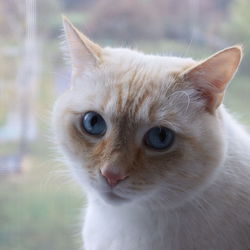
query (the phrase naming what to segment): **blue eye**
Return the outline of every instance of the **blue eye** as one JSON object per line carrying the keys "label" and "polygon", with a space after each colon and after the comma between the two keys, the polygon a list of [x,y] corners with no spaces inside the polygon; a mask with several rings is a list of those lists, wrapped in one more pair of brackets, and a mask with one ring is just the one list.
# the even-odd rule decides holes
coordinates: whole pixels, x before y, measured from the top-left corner
{"label": "blue eye", "polygon": [[166,149],[172,146],[172,143],[173,145],[175,135],[173,131],[165,127],[152,127],[145,135],[145,139],[144,137],[145,143],[148,147],[158,150],[161,150]]}
{"label": "blue eye", "polygon": [[82,126],[85,131],[91,135],[104,135],[106,131],[107,127],[106,123],[102,117],[102,116],[95,112],[91,111],[86,113],[85,113],[82,119]]}

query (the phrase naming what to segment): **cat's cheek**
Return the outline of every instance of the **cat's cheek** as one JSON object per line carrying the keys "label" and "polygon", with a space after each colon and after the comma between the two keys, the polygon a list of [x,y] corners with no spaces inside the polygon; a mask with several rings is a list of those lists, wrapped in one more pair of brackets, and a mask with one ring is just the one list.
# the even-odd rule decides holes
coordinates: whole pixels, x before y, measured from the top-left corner
{"label": "cat's cheek", "polygon": [[[203,137],[200,136],[192,138],[182,138],[177,142],[175,150],[168,154],[159,155],[159,157],[153,156],[147,158],[147,164],[145,172],[151,173],[150,180],[152,183],[151,188],[153,192],[147,192],[153,195],[142,197],[152,201],[154,200],[161,201],[164,196],[168,201],[168,207],[177,207],[198,194],[214,180],[224,162],[225,157],[226,147],[223,137],[223,132],[216,126],[210,126],[215,129],[206,129],[206,135],[204,132]],[[204,138],[210,138],[206,139],[206,143],[204,143]]]}
{"label": "cat's cheek", "polygon": [[168,198],[170,207],[177,207],[196,196],[200,193],[208,186],[212,183],[224,162],[224,158],[223,156],[225,152],[222,150],[218,150],[214,156],[209,155],[205,154],[205,153],[193,158],[195,159],[186,160],[185,164],[177,166],[176,167],[175,171],[170,172],[168,176],[160,181],[161,185],[158,186],[162,187],[158,190],[158,196],[164,196]]}
{"label": "cat's cheek", "polygon": [[60,151],[64,153],[63,154],[67,160],[67,164],[71,171],[71,173],[74,178],[83,188],[91,186],[94,179],[95,175],[94,169],[92,165],[89,161],[87,156],[89,151],[85,151],[87,150],[82,148],[77,148],[75,142],[70,140],[72,139],[70,138],[66,138],[65,140],[60,143]]}
{"label": "cat's cheek", "polygon": [[90,180],[88,174],[85,170],[85,169],[77,167],[72,167],[74,168],[71,168],[73,176],[75,177],[75,179],[82,188],[84,189],[88,186],[90,186]]}

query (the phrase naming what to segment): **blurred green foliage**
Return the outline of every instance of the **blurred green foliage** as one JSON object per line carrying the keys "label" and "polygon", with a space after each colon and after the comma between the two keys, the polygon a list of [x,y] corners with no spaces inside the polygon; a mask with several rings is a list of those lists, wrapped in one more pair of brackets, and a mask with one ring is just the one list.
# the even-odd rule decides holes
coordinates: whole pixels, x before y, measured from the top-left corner
{"label": "blurred green foliage", "polygon": [[79,225],[80,217],[79,209],[83,204],[76,191],[60,181],[56,178],[52,176],[51,170],[47,164],[42,163],[41,159],[38,160],[35,156],[30,159],[33,166],[32,170],[22,174],[10,177],[4,179],[0,178],[0,205],[0,250],[43,250],[47,249],[52,250],[58,250],[79,249],[80,238],[75,237],[77,232],[80,231]]}

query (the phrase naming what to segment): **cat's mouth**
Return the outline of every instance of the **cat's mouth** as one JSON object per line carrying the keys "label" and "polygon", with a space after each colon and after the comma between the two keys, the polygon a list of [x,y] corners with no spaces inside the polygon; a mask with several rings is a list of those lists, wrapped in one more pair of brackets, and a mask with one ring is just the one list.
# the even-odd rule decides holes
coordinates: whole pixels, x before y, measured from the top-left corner
{"label": "cat's mouth", "polygon": [[111,190],[110,191],[103,193],[102,194],[103,197],[106,202],[114,204],[119,204],[129,201],[129,199],[116,194],[116,193]]}

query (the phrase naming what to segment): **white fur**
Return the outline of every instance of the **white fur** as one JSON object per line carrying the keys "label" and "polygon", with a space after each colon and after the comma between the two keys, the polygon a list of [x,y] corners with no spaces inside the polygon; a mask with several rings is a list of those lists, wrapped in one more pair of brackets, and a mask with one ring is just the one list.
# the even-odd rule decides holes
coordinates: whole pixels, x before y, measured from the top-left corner
{"label": "white fur", "polygon": [[[200,99],[195,99],[196,91],[190,87],[168,93],[166,89],[175,81],[171,77],[172,72],[181,71],[186,67],[194,64],[194,60],[180,58],[151,56],[125,49],[113,49],[105,48],[103,58],[105,64],[99,69],[92,69],[73,76],[73,87],[62,96],[55,106],[53,121],[57,142],[62,152],[67,158],[77,180],[83,186],[87,196],[88,204],[83,228],[84,250],[222,250],[250,250],[250,137],[240,125],[233,119],[222,105],[217,110],[214,116],[200,109],[205,103]],[[163,176],[157,175],[157,168],[152,172],[145,172],[144,178],[150,182],[141,186],[142,190],[133,190],[133,183],[139,178],[131,176],[126,180],[119,183],[112,191],[98,171],[90,179],[85,166],[89,163],[76,142],[67,134],[67,126],[78,123],[79,116],[74,113],[83,113],[89,110],[98,110],[103,116],[108,126],[105,137],[109,138],[116,129],[110,118],[115,114],[119,120],[120,114],[115,112],[116,98],[115,85],[123,84],[123,97],[125,101],[129,92],[128,85],[130,74],[120,74],[124,72],[130,72],[129,68],[136,69],[144,76],[148,74],[144,80],[138,94],[146,88],[150,88],[150,84],[153,80],[158,86],[150,91],[155,92],[154,98],[148,98],[134,119],[140,125],[133,138],[137,146],[142,146],[143,136],[148,129],[160,123],[169,127],[177,133],[191,135],[197,139],[200,146],[197,153],[186,141],[177,140],[172,150],[182,147],[185,154],[185,161],[180,163],[179,170],[185,177],[180,177],[176,169],[166,170]],[[152,124],[148,118],[149,108],[154,101],[161,104],[155,114],[155,120]],[[111,97],[103,110],[99,110],[104,97],[111,93]],[[123,159],[127,161],[126,156],[131,154],[132,149],[128,147]],[[116,167],[121,167],[123,163],[121,159]],[[157,154],[145,150],[145,154]],[[176,118],[167,118],[174,113]],[[98,139],[88,138],[93,143]],[[138,101],[135,96],[134,103]],[[71,111],[65,114],[65,110]],[[204,157],[208,155],[208,160]]]}

